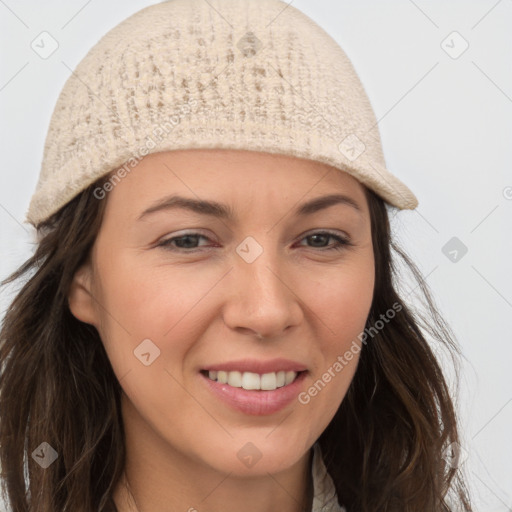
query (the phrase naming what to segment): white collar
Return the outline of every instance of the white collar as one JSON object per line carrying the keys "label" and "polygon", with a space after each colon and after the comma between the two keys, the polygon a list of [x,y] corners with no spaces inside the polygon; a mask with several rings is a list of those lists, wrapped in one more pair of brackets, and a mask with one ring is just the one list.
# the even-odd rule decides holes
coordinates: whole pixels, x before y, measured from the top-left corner
{"label": "white collar", "polygon": [[313,446],[312,474],[313,482],[314,495],[313,499],[312,512],[346,512],[346,509],[338,504],[337,496],[335,487],[331,477],[328,472],[322,458],[321,450],[318,440]]}

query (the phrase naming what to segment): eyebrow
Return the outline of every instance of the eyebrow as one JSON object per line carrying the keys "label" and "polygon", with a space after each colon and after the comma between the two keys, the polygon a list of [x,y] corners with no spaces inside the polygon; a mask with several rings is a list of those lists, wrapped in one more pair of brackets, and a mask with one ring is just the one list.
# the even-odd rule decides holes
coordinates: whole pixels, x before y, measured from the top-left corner
{"label": "eyebrow", "polygon": [[[156,212],[173,209],[186,209],[199,214],[212,216],[223,219],[231,220],[236,217],[231,207],[215,201],[209,200],[202,200],[175,195],[172,195],[157,201],[139,215],[138,221],[149,215]],[[340,204],[348,206],[355,210],[359,215],[363,215],[363,211],[359,204],[350,197],[342,194],[331,194],[316,198],[300,205],[294,212],[296,216],[307,216],[332,206]]]}

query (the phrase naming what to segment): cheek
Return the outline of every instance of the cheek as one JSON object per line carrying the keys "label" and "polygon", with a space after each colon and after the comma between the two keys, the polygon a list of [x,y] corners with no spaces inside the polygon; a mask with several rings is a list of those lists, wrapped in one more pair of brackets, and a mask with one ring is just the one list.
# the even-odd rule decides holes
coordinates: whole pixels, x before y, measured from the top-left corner
{"label": "cheek", "polygon": [[316,338],[318,342],[316,349],[318,355],[310,378],[303,393],[299,397],[299,401],[314,416],[322,418],[322,430],[329,423],[344,398],[356,371],[362,346],[361,339],[372,303],[374,284],[373,259],[368,259],[367,264],[347,265],[329,279],[316,281],[312,308],[321,326],[317,331],[325,334]]}
{"label": "cheek", "polygon": [[373,296],[374,283],[373,272],[357,272],[346,277],[337,292],[337,296],[332,307],[336,310],[332,316],[334,323],[332,328],[338,338],[346,340],[347,336],[351,338],[363,330],[370,310]]}
{"label": "cheek", "polygon": [[373,258],[364,258],[341,267],[337,271],[313,284],[314,293],[310,292],[312,309],[324,324],[329,335],[324,339],[328,340],[325,350],[329,353],[329,348],[340,350],[363,330],[371,307],[373,296],[375,278],[373,264]]}
{"label": "cheek", "polygon": [[[97,292],[102,301],[100,335],[115,373],[125,392],[141,414],[149,421],[155,420],[155,411],[161,411],[161,418],[166,417],[167,424],[174,421],[172,413],[183,408],[191,399],[183,385],[183,365],[188,361],[187,357],[204,330],[206,324],[198,318],[198,312],[207,305],[207,294],[219,277],[208,272],[200,273],[191,267],[178,269],[162,266],[151,267],[138,265],[134,258],[116,258],[116,264],[105,265],[101,270],[101,282]],[[191,408],[187,421],[205,422],[200,409]]]}
{"label": "cheek", "polygon": [[104,280],[104,288],[107,301],[123,320],[128,330],[146,336],[153,336],[160,338],[174,328],[192,307],[206,292],[208,288],[205,283],[201,287],[200,282],[192,276],[187,279],[188,273],[174,270],[138,268],[132,266],[129,272],[118,272]]}
{"label": "cheek", "polygon": [[136,257],[121,255],[115,261],[104,259],[103,267],[99,269],[100,278],[96,292],[101,304],[98,309],[101,320],[100,325],[100,334],[113,365],[117,365],[119,373],[128,371],[135,363],[139,363],[136,358],[141,344],[140,352],[146,346],[152,354],[159,354],[154,363],[170,369],[182,361],[195,340],[200,336],[204,325],[196,316],[204,308],[208,300],[207,296],[213,286],[219,279],[218,271],[214,276],[211,271],[198,272],[198,267],[188,266],[176,267],[139,265]]}

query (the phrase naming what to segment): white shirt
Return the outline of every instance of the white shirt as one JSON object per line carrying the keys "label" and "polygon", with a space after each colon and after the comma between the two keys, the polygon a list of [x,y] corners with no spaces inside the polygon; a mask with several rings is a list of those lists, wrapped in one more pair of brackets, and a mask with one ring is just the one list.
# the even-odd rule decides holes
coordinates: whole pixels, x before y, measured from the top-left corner
{"label": "white shirt", "polygon": [[312,512],[346,512],[346,509],[338,504],[337,496],[335,487],[331,477],[328,473],[322,458],[320,445],[317,441],[313,446],[312,472],[314,495],[313,499]]}

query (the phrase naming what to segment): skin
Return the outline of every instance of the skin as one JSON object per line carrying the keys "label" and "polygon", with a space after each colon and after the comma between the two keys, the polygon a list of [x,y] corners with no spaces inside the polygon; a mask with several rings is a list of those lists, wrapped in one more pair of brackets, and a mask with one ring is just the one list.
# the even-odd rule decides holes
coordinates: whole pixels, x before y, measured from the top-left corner
{"label": "skin", "polygon": [[[211,393],[198,373],[202,367],[241,358],[267,359],[281,357],[307,364],[308,372],[301,390],[306,391],[345,353],[363,330],[371,305],[375,278],[370,216],[362,184],[350,175],[321,163],[292,157],[255,152],[213,149],[165,152],[148,155],[109,192],[103,222],[87,263],[76,272],[69,295],[69,306],[76,318],[96,326],[123,391],[122,404],[127,453],[126,472],[139,512],[177,510],[239,512],[297,512],[312,505],[310,469],[312,445],[328,425],[344,397],[357,367],[359,353],[305,405],[296,400],[279,412],[264,416],[248,415],[230,408]],[[162,210],[137,219],[146,208],[170,194],[217,201],[231,207],[237,217],[231,221],[180,209]],[[293,214],[298,205],[315,198],[335,193],[347,195],[360,206],[360,211],[339,203],[302,218]],[[249,264],[235,250],[248,235],[256,239],[264,252]],[[150,338],[161,354],[147,367],[133,353],[142,340]],[[255,445],[263,457],[251,468],[241,463],[236,454],[248,441]],[[119,512],[138,510],[121,481],[113,494]],[[336,240],[328,235],[310,238],[326,229],[354,244],[334,251]],[[156,244],[191,231],[203,236],[171,243],[167,248]]]}

